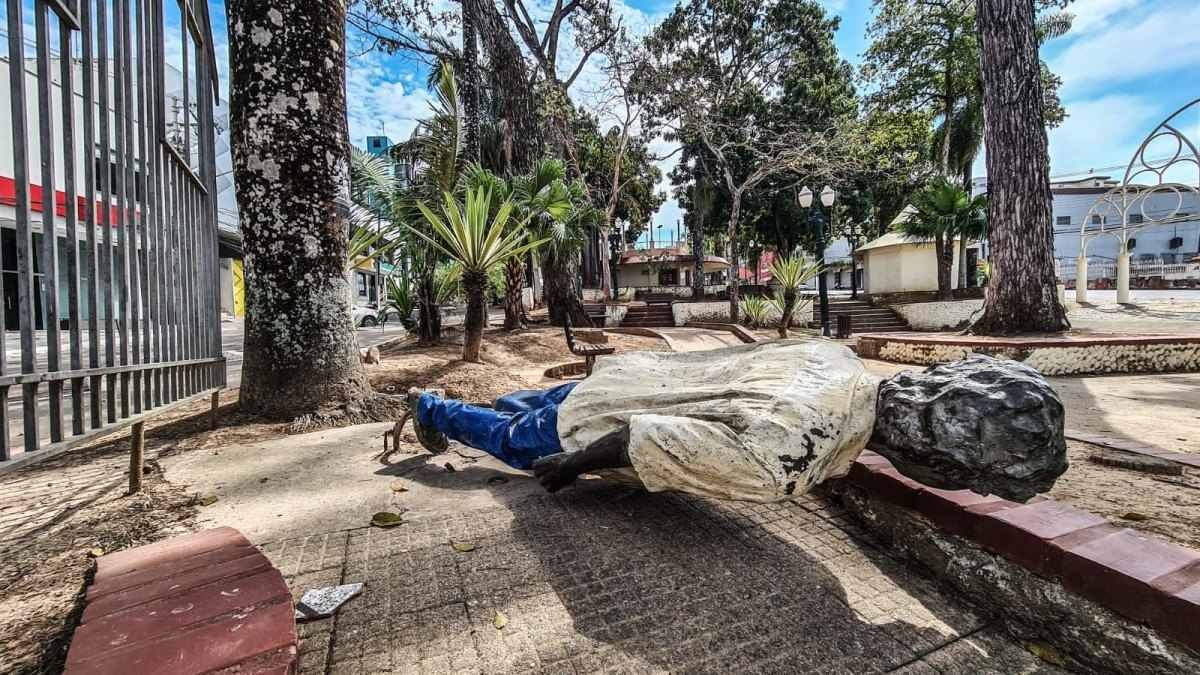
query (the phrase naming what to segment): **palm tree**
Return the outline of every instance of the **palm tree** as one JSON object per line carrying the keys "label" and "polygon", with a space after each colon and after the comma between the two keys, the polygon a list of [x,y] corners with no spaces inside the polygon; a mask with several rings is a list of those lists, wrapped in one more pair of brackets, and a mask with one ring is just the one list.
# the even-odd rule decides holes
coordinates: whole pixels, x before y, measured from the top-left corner
{"label": "palm tree", "polygon": [[791,256],[787,257],[776,257],[769,267],[774,280],[779,286],[772,303],[780,313],[778,328],[779,338],[788,338],[788,333],[803,285],[823,272],[825,268],[816,261],[800,256]]}
{"label": "palm tree", "polygon": [[[463,111],[453,68],[448,61],[444,61],[429,77],[434,96],[430,104],[432,116],[420,121],[414,137],[395,148],[416,168],[414,184],[404,186],[395,178],[391,161],[361,153],[352,155],[352,197],[356,202],[382,209],[393,224],[406,226],[402,232],[411,233],[413,225],[430,230],[416,204],[420,200],[437,200],[442,193],[456,191],[461,180],[464,137]],[[404,242],[405,253],[412,265],[419,311],[418,331],[422,345],[440,341],[441,319],[436,272],[441,261],[440,251],[421,238],[410,234]]]}
{"label": "palm tree", "polygon": [[567,182],[563,162],[554,158],[539,161],[531,174],[515,177],[512,182],[514,200],[529,219],[529,226],[537,238],[547,241],[548,245],[538,252],[543,272],[546,300],[552,325],[562,325],[567,314],[574,326],[590,326],[591,322],[575,290],[577,255],[585,240],[589,230],[603,219],[604,213],[590,204],[581,181]]}
{"label": "palm tree", "polygon": [[456,262],[461,267],[462,286],[467,299],[467,309],[464,321],[464,341],[462,355],[464,361],[478,362],[483,330],[486,324],[486,292],[489,271],[511,258],[520,256],[544,242],[522,243],[527,234],[522,224],[509,228],[508,222],[514,207],[511,200],[506,200],[498,206],[492,217],[492,192],[486,188],[467,188],[466,203],[462,207],[450,192],[443,193],[443,216],[436,215],[422,200],[416,204],[437,237],[432,237],[419,230],[410,228],[412,232]]}
{"label": "palm tree", "polygon": [[913,204],[915,211],[910,218],[899,225],[898,230],[913,238],[932,239],[935,247],[938,270],[938,286],[941,299],[952,299],[951,275],[953,263],[953,243],[956,236],[965,239],[983,237],[986,225],[986,198],[981,195],[973,198],[967,192],[944,177],[937,177],[914,197]]}

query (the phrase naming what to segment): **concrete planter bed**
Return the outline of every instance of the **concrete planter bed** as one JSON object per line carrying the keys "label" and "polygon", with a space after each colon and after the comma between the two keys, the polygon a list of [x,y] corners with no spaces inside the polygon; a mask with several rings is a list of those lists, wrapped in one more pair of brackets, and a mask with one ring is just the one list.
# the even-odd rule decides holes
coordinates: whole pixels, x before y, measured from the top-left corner
{"label": "concrete planter bed", "polygon": [[1200,552],[1114,526],[1102,518],[1057,501],[1041,499],[1023,505],[966,491],[947,491],[928,488],[899,474],[884,457],[868,451],[861,456],[847,476],[831,485],[832,494],[899,556],[930,570],[942,582],[989,611],[1032,651],[1050,661],[1085,672],[1200,673]]}
{"label": "concrete planter bed", "polygon": [[1200,336],[1188,335],[1173,336],[1165,335],[1139,336],[1128,335],[997,338],[943,334],[896,333],[892,334],[868,334],[858,336],[857,350],[860,356],[895,362],[925,365],[946,363],[979,353],[1022,361],[1036,368],[1044,375],[1068,375],[1153,372],[1200,372]]}

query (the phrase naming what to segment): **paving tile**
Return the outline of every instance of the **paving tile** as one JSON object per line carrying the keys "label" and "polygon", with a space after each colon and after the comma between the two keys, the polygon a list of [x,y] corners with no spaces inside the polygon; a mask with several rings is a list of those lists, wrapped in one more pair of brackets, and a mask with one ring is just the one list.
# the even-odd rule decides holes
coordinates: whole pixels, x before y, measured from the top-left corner
{"label": "paving tile", "polygon": [[[382,670],[411,673],[480,672],[714,672],[878,672],[896,668],[979,629],[984,623],[973,609],[942,593],[933,583],[881,553],[841,509],[812,494],[783,505],[720,503],[686,496],[591,490],[560,496],[535,496],[500,508],[434,519],[416,519],[395,530],[358,529],[340,534],[302,537],[264,546],[264,553],[283,568],[295,595],[302,580],[338,573],[344,582],[366,581],[364,592],[332,618],[301,626],[300,660],[303,672],[355,673]],[[472,552],[457,553],[447,544],[451,539],[475,544]],[[500,630],[493,623],[496,610],[508,621]]]}

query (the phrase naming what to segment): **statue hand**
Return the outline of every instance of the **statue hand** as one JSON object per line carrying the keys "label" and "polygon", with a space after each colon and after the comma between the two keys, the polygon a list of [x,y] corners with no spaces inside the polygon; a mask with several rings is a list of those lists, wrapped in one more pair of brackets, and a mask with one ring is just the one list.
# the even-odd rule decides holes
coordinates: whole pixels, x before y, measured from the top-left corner
{"label": "statue hand", "polygon": [[567,453],[559,453],[538,459],[533,465],[532,469],[541,484],[548,492],[553,493],[573,483],[580,473],[573,469]]}

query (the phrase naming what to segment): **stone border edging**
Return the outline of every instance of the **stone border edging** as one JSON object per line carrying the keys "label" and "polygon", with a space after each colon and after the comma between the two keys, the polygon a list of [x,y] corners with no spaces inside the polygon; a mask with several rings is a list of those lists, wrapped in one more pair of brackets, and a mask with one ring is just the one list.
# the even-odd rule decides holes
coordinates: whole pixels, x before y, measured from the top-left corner
{"label": "stone border edging", "polygon": [[868,450],[863,452],[844,480],[876,498],[922,515],[943,531],[964,539],[1046,579],[1055,580],[1066,589],[1134,621],[1145,624],[1198,654],[1200,649],[1200,552],[1114,525],[1103,518],[1057,501],[1042,498],[1023,505],[993,496],[981,496],[969,491],[949,491],[929,488],[900,474],[885,457]]}
{"label": "stone border edging", "polygon": [[1028,338],[992,338],[939,334],[888,333],[863,333],[858,336],[855,350],[862,357],[918,365],[931,365],[951,362],[978,353],[1022,361],[1046,375],[1074,375],[1119,373],[1186,372],[1200,371],[1200,335],[1102,336]]}
{"label": "stone border edging", "polygon": [[1200,469],[1200,455],[1173,451],[1152,444],[1131,442],[1118,438],[1074,430],[1068,429],[1064,433],[1067,439],[1074,440],[1111,449],[1158,458],[1187,466],[1191,468]]}

